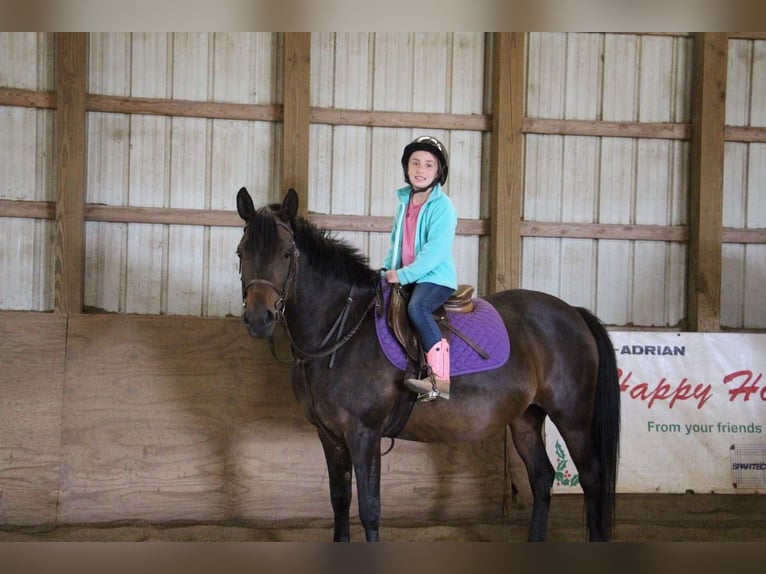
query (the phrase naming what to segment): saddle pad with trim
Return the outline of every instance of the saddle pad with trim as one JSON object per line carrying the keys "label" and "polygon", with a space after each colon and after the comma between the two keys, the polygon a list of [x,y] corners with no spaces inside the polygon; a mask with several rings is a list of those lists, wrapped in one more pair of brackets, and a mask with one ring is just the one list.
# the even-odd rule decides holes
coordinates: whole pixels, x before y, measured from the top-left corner
{"label": "saddle pad with trim", "polygon": [[[489,355],[489,359],[484,359],[457,335],[450,335],[451,376],[455,376],[496,369],[505,364],[510,355],[510,342],[507,330],[497,310],[486,300],[474,297],[474,310],[469,313],[460,313],[448,312],[449,322]],[[383,280],[382,284],[383,304],[383,312],[375,314],[376,331],[382,350],[391,363],[402,371],[407,369],[407,354],[388,325],[386,318],[392,288]]]}

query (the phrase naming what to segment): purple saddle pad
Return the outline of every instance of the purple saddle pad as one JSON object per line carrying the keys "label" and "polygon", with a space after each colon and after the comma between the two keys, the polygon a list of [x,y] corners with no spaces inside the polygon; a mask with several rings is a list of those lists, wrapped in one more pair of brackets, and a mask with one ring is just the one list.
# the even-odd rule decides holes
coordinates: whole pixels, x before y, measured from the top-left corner
{"label": "purple saddle pad", "polygon": [[[507,330],[497,310],[486,300],[479,298],[473,298],[474,309],[471,313],[448,312],[450,323],[490,356],[485,360],[479,354],[459,337],[453,334],[450,339],[450,352],[451,376],[455,376],[495,369],[505,364],[510,355],[510,342]],[[382,284],[383,302],[383,312],[376,315],[375,321],[377,334],[382,350],[391,363],[401,370],[406,370],[408,356],[388,325],[386,318],[391,292],[390,286],[383,280]]]}

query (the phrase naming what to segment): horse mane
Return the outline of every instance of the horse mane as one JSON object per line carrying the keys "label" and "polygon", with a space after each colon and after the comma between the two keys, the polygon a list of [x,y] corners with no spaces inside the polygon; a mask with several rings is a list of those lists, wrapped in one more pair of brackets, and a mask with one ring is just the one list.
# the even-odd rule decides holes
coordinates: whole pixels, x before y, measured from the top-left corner
{"label": "horse mane", "polygon": [[[369,267],[368,260],[359,250],[343,240],[331,234],[329,230],[319,228],[304,217],[296,217],[292,222],[291,227],[294,233],[295,243],[301,254],[320,275],[332,277],[356,285],[374,286],[378,280],[378,273]],[[280,242],[276,220],[280,204],[273,204],[261,208],[253,213],[247,227],[248,242],[257,247],[257,257],[267,258],[278,249]]]}
{"label": "horse mane", "polygon": [[311,265],[319,274],[331,276],[352,284],[369,286],[375,285],[378,279],[378,273],[370,268],[367,258],[356,248],[344,240],[333,235],[329,230],[319,228],[303,217],[297,217],[293,222],[296,244],[301,252],[302,257],[307,257]]}

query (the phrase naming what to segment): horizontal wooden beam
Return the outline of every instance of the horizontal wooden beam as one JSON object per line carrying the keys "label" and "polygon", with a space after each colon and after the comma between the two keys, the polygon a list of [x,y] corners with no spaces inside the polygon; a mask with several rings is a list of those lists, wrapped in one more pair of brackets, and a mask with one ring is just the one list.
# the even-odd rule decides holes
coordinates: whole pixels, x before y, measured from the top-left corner
{"label": "horizontal wooden beam", "polygon": [[0,199],[0,217],[17,218],[25,218],[51,220],[55,219],[56,207],[55,202]]}
{"label": "horizontal wooden beam", "polygon": [[96,95],[88,95],[86,106],[89,111],[112,113],[139,114],[216,119],[226,119],[252,121],[282,121],[282,105],[265,105],[219,102],[207,102],[188,100],[177,100],[154,98],[143,98]]}
{"label": "horizontal wooden beam", "polygon": [[749,143],[766,143],[766,128],[762,127],[727,126],[726,126],[724,130],[724,138],[727,142],[731,141]]}
{"label": "horizontal wooden beam", "polygon": [[[393,224],[393,218],[388,216],[370,216],[336,215],[309,213],[307,218],[318,227],[339,231],[364,232],[390,232]],[[489,235],[489,220],[483,219],[459,219],[456,231],[458,235]]]}
{"label": "horizontal wooden beam", "polygon": [[685,123],[643,122],[625,122],[586,120],[573,120],[525,118],[522,124],[522,132],[528,134],[561,135],[570,135],[600,137],[651,138],[660,139],[690,139],[691,130],[690,125]]}
{"label": "horizontal wooden beam", "polygon": [[55,109],[57,101],[56,92],[50,92],[0,87],[0,105],[37,108],[50,109]]}
{"label": "horizontal wooden beam", "polygon": [[574,238],[593,239],[636,240],[685,242],[688,237],[687,227],[680,226],[638,225],[616,224],[542,222],[523,221],[521,225],[521,235],[528,237]]}
{"label": "horizontal wooden beam", "polygon": [[[184,100],[96,95],[87,95],[86,110],[96,112],[153,115],[251,121],[282,121],[283,113],[282,106]],[[310,122],[317,124],[403,128],[429,128],[450,130],[491,131],[492,116],[473,114],[447,114],[356,110],[314,107],[311,111]],[[611,122],[607,121],[524,118],[521,132],[529,134],[660,139],[690,139],[690,123]],[[0,87],[0,105],[49,109],[55,109],[57,105],[56,92],[48,92]],[[766,127],[725,126],[725,141],[751,143],[766,143]]]}
{"label": "horizontal wooden beam", "polygon": [[86,204],[85,211],[85,220],[90,221],[95,221],[119,223],[134,223],[180,225],[212,226],[229,227],[242,227],[242,221],[236,212],[224,210],[214,210],[170,208],[127,206],[112,206],[96,204]]}
{"label": "horizontal wooden beam", "polygon": [[458,114],[376,111],[312,107],[310,119],[312,123],[321,124],[378,127],[439,129],[450,130],[483,131],[490,131],[492,126],[492,116],[477,114]]}
{"label": "horizontal wooden beam", "polygon": [[728,39],[735,39],[758,40],[766,40],[766,32],[728,32]]}
{"label": "horizontal wooden beam", "polygon": [[750,229],[734,228],[722,228],[722,242],[730,244],[766,244],[766,228],[754,228]]}
{"label": "horizontal wooden beam", "polygon": [[[521,225],[521,237],[534,237],[663,241],[684,242],[688,240],[688,229],[684,226],[669,226],[581,223],[567,223],[523,221]],[[134,223],[228,227],[241,227],[242,221],[234,211],[125,206],[112,206],[97,204],[85,204],[85,220],[118,223]],[[307,218],[319,227],[339,231],[364,232],[387,232],[391,230],[392,218],[388,216],[364,216],[309,213]],[[55,202],[13,200],[0,200],[0,217],[53,220],[55,216]],[[732,244],[766,244],[766,228],[723,228],[722,242]],[[485,236],[489,234],[490,219],[459,219],[457,230],[458,235],[472,235]]]}

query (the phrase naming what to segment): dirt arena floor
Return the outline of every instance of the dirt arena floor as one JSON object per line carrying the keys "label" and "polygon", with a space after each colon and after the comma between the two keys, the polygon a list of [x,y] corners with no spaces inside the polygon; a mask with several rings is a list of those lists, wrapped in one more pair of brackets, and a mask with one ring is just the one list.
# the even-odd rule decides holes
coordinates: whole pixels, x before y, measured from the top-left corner
{"label": "dirt arena floor", "polygon": [[[624,542],[766,542],[766,495],[750,495],[678,494],[674,495],[618,495],[614,541]],[[103,541],[268,542],[326,542],[332,540],[332,523],[329,517],[298,522],[265,524],[230,523],[222,524],[109,524],[12,527],[0,525],[0,542],[21,541]],[[526,538],[530,508],[514,508],[506,518],[490,521],[470,521],[433,524],[382,518],[381,539],[390,542],[523,542]],[[580,495],[560,495],[554,497],[551,508],[548,541],[585,541],[582,499]],[[363,532],[356,519],[352,524],[352,536],[355,541],[363,541]]]}

